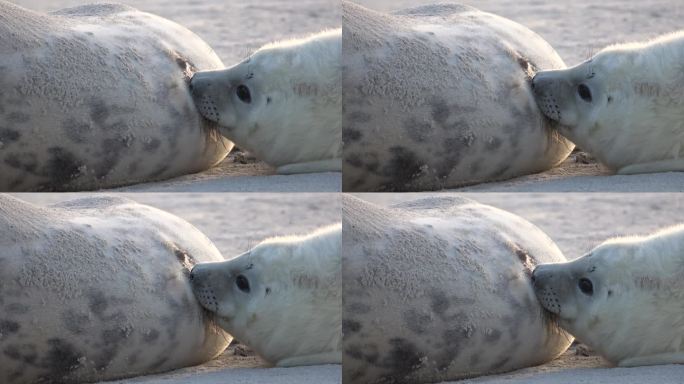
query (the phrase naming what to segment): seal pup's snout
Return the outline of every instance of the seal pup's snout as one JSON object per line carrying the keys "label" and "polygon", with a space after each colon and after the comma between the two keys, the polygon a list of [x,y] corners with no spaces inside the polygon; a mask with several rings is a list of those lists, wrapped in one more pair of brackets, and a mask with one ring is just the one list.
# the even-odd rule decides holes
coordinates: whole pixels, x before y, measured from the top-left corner
{"label": "seal pup's snout", "polygon": [[196,97],[204,95],[208,89],[212,86],[212,81],[201,73],[197,73],[193,75],[190,81],[189,88],[193,96]]}

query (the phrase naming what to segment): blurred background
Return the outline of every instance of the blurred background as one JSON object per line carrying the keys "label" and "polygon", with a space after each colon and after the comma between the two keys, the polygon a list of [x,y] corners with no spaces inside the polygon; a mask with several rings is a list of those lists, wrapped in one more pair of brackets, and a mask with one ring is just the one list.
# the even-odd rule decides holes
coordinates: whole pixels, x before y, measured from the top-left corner
{"label": "blurred background", "polygon": [[[505,17],[524,25],[539,34],[555,48],[569,67],[585,60],[602,48],[610,44],[647,39],[684,28],[684,0],[645,0],[641,1],[627,0],[575,0],[571,1],[553,0],[548,1],[536,0],[464,0],[458,2]],[[375,10],[387,11],[441,2],[437,0],[358,0],[357,3]]]}
{"label": "blurred background", "polygon": [[[300,0],[296,1],[278,0],[182,0],[175,1],[165,0],[119,0],[115,1],[173,20],[191,30],[207,42],[216,52],[227,67],[237,63],[261,46],[269,42],[317,32],[325,28],[339,28],[341,21],[341,9],[339,0]],[[34,10],[46,12],[79,5],[113,1],[99,0],[9,0],[16,4]]]}

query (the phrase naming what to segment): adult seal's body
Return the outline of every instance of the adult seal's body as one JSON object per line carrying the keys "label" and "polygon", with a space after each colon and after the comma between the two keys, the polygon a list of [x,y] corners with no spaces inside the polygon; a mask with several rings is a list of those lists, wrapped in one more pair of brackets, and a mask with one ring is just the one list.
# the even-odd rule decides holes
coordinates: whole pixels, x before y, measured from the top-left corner
{"label": "adult seal's body", "polygon": [[307,236],[295,236],[267,239],[246,253],[230,260],[218,263],[206,263],[195,265],[191,275],[194,291],[200,303],[208,310],[216,314],[219,325],[256,351],[259,355],[272,364],[283,367],[320,364],[341,363],[341,326],[342,308],[340,243],[341,239],[341,225],[337,224],[318,230]]}
{"label": "adult seal's body", "polygon": [[662,36],[649,42],[622,44],[608,47],[587,61],[574,67],[563,70],[544,71],[537,74],[533,81],[534,89],[539,106],[546,116],[560,123],[558,130],[603,163],[620,174],[629,174],[674,171],[684,171],[684,71],[682,65],[684,61],[684,31]]}
{"label": "adult seal's body", "polygon": [[538,69],[564,68],[564,63],[552,48],[534,32],[507,19],[458,4],[429,5],[388,14],[379,13],[348,2],[343,2],[343,135],[344,150],[343,189],[347,191],[376,191],[433,190],[514,177],[550,169],[567,157],[574,146],[550,127],[550,121],[543,118],[535,103],[529,81]]}
{"label": "adult seal's body", "polygon": [[537,263],[563,261],[564,257],[552,241],[534,225],[510,213],[462,198],[428,198],[385,208],[373,205],[350,196],[344,196],[343,205],[343,380],[347,383],[429,383],[502,372],[543,363],[556,357],[568,347],[572,339],[543,316],[530,281],[531,270]]}
{"label": "adult seal's body", "polygon": [[277,168],[277,173],[286,174],[332,171],[341,171],[342,144],[341,139],[341,71],[340,64],[342,29],[333,29],[304,38],[272,43],[262,47],[242,62],[225,70],[199,72],[191,79],[192,92],[199,110],[204,117],[219,124],[221,132],[240,146],[247,149],[260,159]]}
{"label": "adult seal's body", "polygon": [[121,198],[104,197],[84,198],[48,207],[40,207],[3,195],[0,199],[0,382],[10,384],[91,382],[159,372],[202,363],[221,353],[232,338],[215,324],[211,315],[202,309],[194,297],[188,280],[189,270],[195,262],[221,261],[221,255],[209,240],[190,224],[168,213]]}
{"label": "adult seal's body", "polygon": [[537,296],[544,308],[557,316],[559,325],[614,364],[624,367],[663,364],[684,364],[684,325],[681,320],[684,316],[684,309],[681,304],[684,286],[682,282],[684,245],[684,225],[678,225],[649,235],[610,239],[576,260],[565,263],[539,265],[534,271],[534,284]]}
{"label": "adult seal's body", "polygon": [[53,190],[79,190],[103,188],[161,179],[204,170],[221,161],[232,147],[196,110],[187,86],[193,71],[223,67],[221,61],[201,39],[186,29],[170,21],[123,5],[109,4],[87,5],[46,14],[31,11],[0,0],[0,141],[0,191]]}

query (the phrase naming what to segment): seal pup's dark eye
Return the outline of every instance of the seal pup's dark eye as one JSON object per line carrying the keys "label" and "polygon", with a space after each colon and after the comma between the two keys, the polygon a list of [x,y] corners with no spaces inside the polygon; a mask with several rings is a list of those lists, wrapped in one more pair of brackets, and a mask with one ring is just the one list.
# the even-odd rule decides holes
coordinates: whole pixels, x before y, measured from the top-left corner
{"label": "seal pup's dark eye", "polygon": [[242,291],[246,293],[250,293],[250,287],[248,279],[243,275],[238,275],[236,279],[236,286]]}
{"label": "seal pup's dark eye", "polygon": [[592,282],[588,279],[584,278],[581,278],[578,283],[579,288],[584,294],[591,295],[593,294],[593,286]]}
{"label": "seal pup's dark eye", "polygon": [[248,87],[244,85],[239,85],[236,90],[236,93],[239,99],[243,102],[248,104],[251,103],[251,95],[250,91]]}
{"label": "seal pup's dark eye", "polygon": [[584,101],[588,102],[592,102],[592,95],[590,90],[588,86],[584,84],[580,84],[578,87],[578,91],[577,89],[579,95]]}

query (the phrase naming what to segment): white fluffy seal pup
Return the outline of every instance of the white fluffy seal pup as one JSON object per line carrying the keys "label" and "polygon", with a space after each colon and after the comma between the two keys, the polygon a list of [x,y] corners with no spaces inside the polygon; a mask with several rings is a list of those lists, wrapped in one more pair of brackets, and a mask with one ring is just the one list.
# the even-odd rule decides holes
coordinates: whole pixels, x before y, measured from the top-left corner
{"label": "white fluffy seal pup", "polygon": [[535,76],[533,82],[537,103],[546,116],[561,124],[558,128],[560,132],[609,167],[621,174],[647,173],[684,170],[684,30],[645,42],[614,45],[604,49],[587,61],[574,67],[562,70],[542,71]]}
{"label": "white fluffy seal pup", "polygon": [[285,174],[331,171],[341,171],[341,105],[342,101],[341,84],[341,29],[334,29],[300,39],[271,43],[261,48],[242,62],[228,69],[195,73],[191,83],[192,91],[197,107],[204,117],[219,124],[222,134],[258,157],[276,168],[278,173]]}
{"label": "white fluffy seal pup", "polygon": [[215,126],[201,117],[194,105],[188,87],[189,79],[195,71],[220,68],[223,64],[208,45],[192,32],[166,19],[119,4],[94,4],[65,9],[49,14],[35,12],[0,0],[0,132],[0,191],[69,190],[97,189],[163,179],[204,170],[220,162],[234,145],[221,136]]}
{"label": "white fluffy seal pup", "polygon": [[531,30],[510,20],[466,6],[452,3],[421,6],[385,14],[343,0],[343,133],[344,156],[343,171],[343,191],[419,191],[458,187],[468,184],[505,179],[543,171],[555,166],[565,159],[575,145],[553,130],[551,121],[544,119],[535,102],[529,79],[539,70],[565,68],[564,63],[550,45]]}
{"label": "white fluffy seal pup", "polygon": [[220,354],[232,338],[217,326],[211,313],[203,309],[194,297],[188,275],[194,263],[222,260],[221,255],[209,239],[187,222],[171,214],[118,197],[87,197],[47,207],[36,206],[6,195],[0,195],[0,382],[11,384],[94,382],[160,372],[203,363]]}
{"label": "white fluffy seal pup", "polygon": [[341,223],[320,229],[306,236],[290,236],[267,239],[252,249],[233,259],[217,263],[196,264],[191,273],[192,284],[196,297],[206,309],[216,314],[219,325],[272,364],[282,367],[323,364],[341,364],[342,314],[341,269],[340,249],[341,241]]}
{"label": "white fluffy seal pup", "polygon": [[675,363],[684,365],[684,323],[684,308],[680,305],[684,293],[682,256],[684,252],[684,225],[678,225],[660,231],[648,236],[636,236],[611,239],[598,246],[585,255],[571,262],[539,265],[533,275],[536,294],[544,308],[557,316],[559,325],[612,363],[624,367]]}
{"label": "white fluffy seal pup", "polygon": [[502,210],[457,197],[435,197],[416,200],[386,208],[377,206],[348,195],[343,195],[343,245],[342,250],[343,298],[343,383],[430,383],[503,372],[544,363],[553,359],[567,349],[573,339],[545,317],[536,299],[530,278],[532,270],[537,263],[559,262],[566,260],[554,243],[539,229],[524,219]]}

